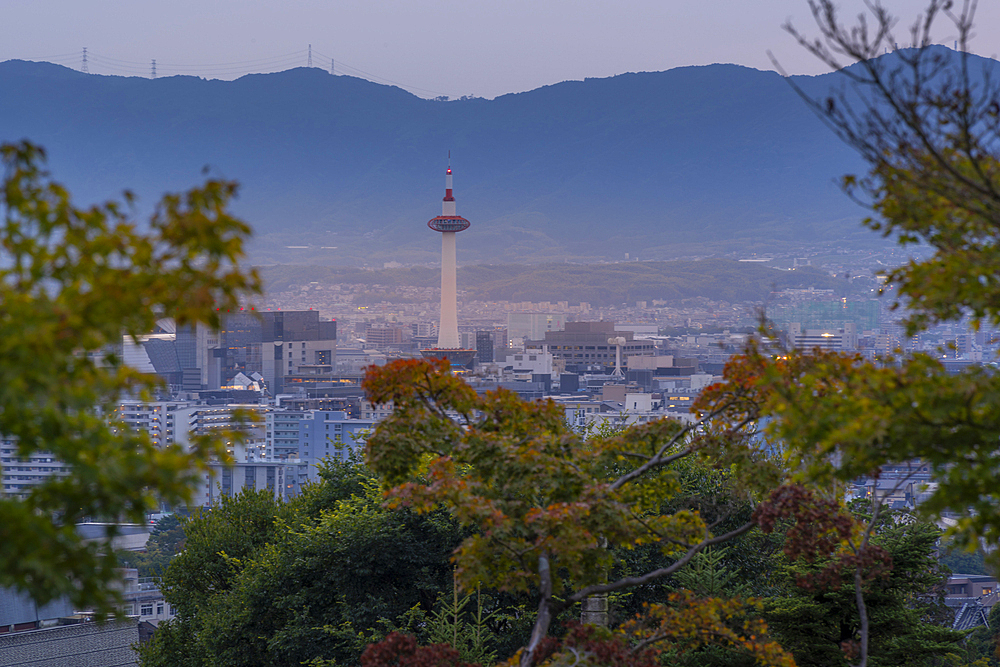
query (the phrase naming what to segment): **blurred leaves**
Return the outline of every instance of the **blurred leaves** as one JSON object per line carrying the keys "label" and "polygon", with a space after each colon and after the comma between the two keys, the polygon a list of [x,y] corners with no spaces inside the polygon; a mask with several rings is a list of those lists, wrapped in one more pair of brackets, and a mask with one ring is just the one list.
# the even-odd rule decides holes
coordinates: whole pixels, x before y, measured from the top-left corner
{"label": "blurred leaves", "polygon": [[20,588],[41,604],[66,594],[76,607],[112,611],[114,599],[107,586],[115,577],[116,557],[109,549],[78,536],[73,524],[88,519],[111,522],[104,537],[116,535],[115,521],[145,522],[145,513],[160,501],[183,505],[210,458],[227,458],[220,440],[199,439],[187,451],[178,446],[154,447],[147,434],[133,432],[112,419],[115,403],[126,396],[147,396],[159,386],[156,380],[123,365],[119,352],[123,335],[138,337],[151,331],[159,317],[174,317],[179,324],[219,325],[218,309],[238,307],[242,298],[260,292],[258,275],[238,268],[250,227],[228,213],[227,206],[236,193],[235,183],[211,180],[185,193],[164,196],[145,231],[129,217],[131,197],[86,208],[74,206],[66,189],[48,178],[43,148],[26,142],[0,147],[4,168],[0,244],[0,433],[18,442],[18,455],[25,459],[45,452],[63,464],[62,473],[28,490],[24,499],[0,498],[0,585]]}

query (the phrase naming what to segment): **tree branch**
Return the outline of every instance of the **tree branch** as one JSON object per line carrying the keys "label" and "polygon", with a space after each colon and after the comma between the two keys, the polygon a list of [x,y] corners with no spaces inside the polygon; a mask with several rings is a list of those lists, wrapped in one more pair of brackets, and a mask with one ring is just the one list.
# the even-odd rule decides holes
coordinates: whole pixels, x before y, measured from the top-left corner
{"label": "tree branch", "polygon": [[636,577],[626,577],[610,583],[589,586],[567,597],[559,606],[558,610],[580,601],[591,595],[612,592],[626,588],[642,585],[671,574],[685,565],[701,551],[710,546],[731,540],[741,535],[754,527],[755,523],[749,522],[736,529],[725,534],[704,540],[693,546],[679,559],[669,566],[652,571],[644,575]]}

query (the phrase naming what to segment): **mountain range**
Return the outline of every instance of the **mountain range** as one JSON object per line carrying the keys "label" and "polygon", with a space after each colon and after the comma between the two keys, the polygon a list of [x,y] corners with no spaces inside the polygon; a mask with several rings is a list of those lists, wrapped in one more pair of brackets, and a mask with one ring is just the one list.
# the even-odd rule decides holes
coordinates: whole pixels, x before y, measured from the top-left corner
{"label": "mountain range", "polygon": [[[865,212],[840,192],[836,180],[864,169],[858,158],[829,132],[779,74],[733,65],[711,65],[565,82],[494,99],[426,100],[399,89],[309,67],[224,81],[185,76],[152,79],[90,75],[48,63],[7,61],[0,64],[0,142],[27,138],[48,148],[52,174],[84,203],[111,198],[127,187],[139,195],[139,207],[148,211],[162,192],[190,187],[209,174],[239,180],[242,192],[235,210],[255,227],[254,263],[291,262],[381,266],[383,262],[434,262],[438,251],[437,237],[424,223],[439,212],[450,149],[459,212],[473,223],[459,239],[459,262],[519,262],[638,258],[652,259],[770,251],[814,244],[848,244],[872,239],[858,224]],[[794,79],[806,93],[820,94],[841,82],[832,74]]]}

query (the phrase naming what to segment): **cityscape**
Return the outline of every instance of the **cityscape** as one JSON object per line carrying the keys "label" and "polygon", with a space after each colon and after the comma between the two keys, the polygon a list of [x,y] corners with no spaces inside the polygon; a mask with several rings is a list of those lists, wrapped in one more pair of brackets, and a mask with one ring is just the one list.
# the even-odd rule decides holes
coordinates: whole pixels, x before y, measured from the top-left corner
{"label": "cityscape", "polygon": [[[987,667],[1000,664],[1000,261],[1000,126],[996,58],[976,55],[971,38],[999,18],[974,3],[929,2],[902,46],[896,17],[875,3],[854,24],[829,0],[805,3],[817,41],[794,15],[781,27],[825,72],[772,60],[773,71],[697,59],[667,67],[615,64],[610,73],[542,84],[494,73],[487,30],[461,72],[449,47],[433,77],[382,39],[402,14],[416,28],[440,9],[369,16],[353,29],[384,45],[375,67],[398,67],[405,84],[342,62],[329,44],[220,64],[161,57],[146,64],[101,48],[46,57],[0,55],[0,161],[0,665],[482,667],[660,666]],[[622,63],[636,63],[629,30],[648,30],[583,8],[561,13],[621,49]],[[557,51],[580,46],[559,28],[534,59],[558,72]],[[448,79],[509,87],[489,98],[438,90]],[[522,10],[510,7],[493,17],[496,35],[523,36]],[[659,9],[629,0],[630,9],[657,25]],[[246,16],[274,22],[265,2]],[[152,32],[147,48],[168,49]]]}

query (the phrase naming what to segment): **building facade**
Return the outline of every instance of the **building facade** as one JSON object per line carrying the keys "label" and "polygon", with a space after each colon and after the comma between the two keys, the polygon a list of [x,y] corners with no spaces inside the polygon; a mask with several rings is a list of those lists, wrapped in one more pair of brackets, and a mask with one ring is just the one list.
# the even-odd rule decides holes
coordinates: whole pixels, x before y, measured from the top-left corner
{"label": "building facade", "polygon": [[608,342],[608,338],[619,337],[625,338],[625,342],[622,346],[622,367],[628,368],[630,358],[640,356],[653,357],[656,353],[655,343],[650,340],[635,340],[632,332],[615,330],[614,322],[601,321],[597,322],[566,322],[564,331],[546,331],[543,340],[533,340],[525,343],[526,352],[540,352],[546,350],[552,354],[554,358],[562,360],[567,372],[610,372],[615,368],[616,346]]}

